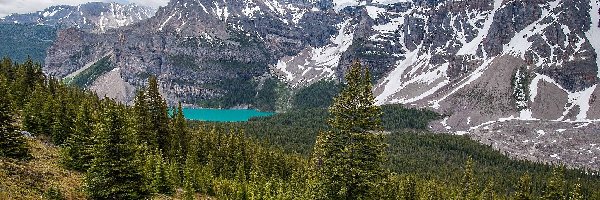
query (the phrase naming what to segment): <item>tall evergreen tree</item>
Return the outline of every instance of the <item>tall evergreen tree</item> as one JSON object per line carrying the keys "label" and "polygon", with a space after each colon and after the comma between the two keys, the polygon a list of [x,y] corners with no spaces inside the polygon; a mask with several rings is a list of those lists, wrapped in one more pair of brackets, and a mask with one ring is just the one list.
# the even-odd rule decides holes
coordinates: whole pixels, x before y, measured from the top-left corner
{"label": "tall evergreen tree", "polygon": [[462,200],[471,200],[476,198],[477,191],[477,187],[475,179],[474,171],[473,166],[474,162],[472,158],[472,157],[469,156],[466,161],[466,163],[464,169],[462,181],[462,188],[460,196]]}
{"label": "tall evergreen tree", "polygon": [[96,143],[93,147],[93,158],[92,163],[86,174],[85,181],[87,193],[91,199],[144,199],[147,195],[147,191],[142,183],[143,179],[138,167],[133,161],[137,152],[131,141],[131,131],[126,124],[126,120],[123,115],[123,110],[118,105],[103,105],[105,107],[96,130],[98,136]]}
{"label": "tall evergreen tree", "polygon": [[15,126],[14,114],[9,96],[8,95],[7,85],[6,84],[4,78],[0,77],[0,144],[0,156],[5,157],[23,159],[29,157],[29,151],[26,142],[24,138],[17,130]]}
{"label": "tall evergreen tree", "polygon": [[312,188],[314,192],[311,198],[320,199],[370,199],[377,198],[376,187],[380,184],[384,177],[383,165],[386,158],[385,153],[386,146],[381,126],[381,111],[379,107],[374,105],[374,97],[372,93],[372,85],[368,68],[363,68],[358,61],[352,64],[346,77],[346,83],[340,94],[335,99],[329,110],[330,114],[329,123],[331,130],[319,134],[314,152],[313,159],[314,170]]}
{"label": "tall evergreen tree", "polygon": [[134,102],[134,107],[133,107],[135,119],[135,125],[137,138],[138,142],[142,143],[147,146],[152,147],[157,147],[156,134],[155,136],[156,131],[152,130],[152,126],[150,118],[148,103],[148,99],[145,90],[141,89],[137,93]]}
{"label": "tall evergreen tree", "polygon": [[66,166],[72,169],[80,171],[86,171],[88,168],[92,159],[92,147],[94,143],[94,137],[95,120],[93,117],[92,108],[89,103],[84,102],[80,107],[75,120],[72,129],[73,134],[69,136],[63,149],[64,162]]}
{"label": "tall evergreen tree", "polygon": [[527,174],[523,174],[525,175],[521,176],[518,182],[518,184],[516,188],[514,200],[529,200],[534,199],[532,196],[532,190],[531,181],[531,177]]}
{"label": "tall evergreen tree", "polygon": [[51,113],[52,109],[52,96],[47,93],[45,86],[40,84],[36,86],[33,92],[29,101],[25,106],[23,113],[23,125],[24,129],[37,135],[42,135],[44,134],[49,136],[51,135],[52,115]]}
{"label": "tall evergreen tree", "polygon": [[171,130],[172,132],[170,140],[171,140],[170,157],[176,159],[180,163],[184,163],[185,157],[187,154],[188,140],[189,140],[186,121],[181,104],[180,102],[176,111],[174,111]]}
{"label": "tall evergreen tree", "polygon": [[150,118],[151,130],[155,132],[157,142],[157,146],[160,150],[167,151],[169,146],[170,133],[169,126],[169,121],[168,110],[166,102],[163,98],[159,91],[158,82],[156,76],[151,76],[149,79],[147,94],[148,112],[149,110]]}
{"label": "tall evergreen tree", "polygon": [[560,200],[565,198],[566,196],[565,194],[566,184],[564,176],[564,167],[560,167],[555,169],[554,169],[551,176],[546,182],[546,184],[542,195],[542,199],[547,200]]}

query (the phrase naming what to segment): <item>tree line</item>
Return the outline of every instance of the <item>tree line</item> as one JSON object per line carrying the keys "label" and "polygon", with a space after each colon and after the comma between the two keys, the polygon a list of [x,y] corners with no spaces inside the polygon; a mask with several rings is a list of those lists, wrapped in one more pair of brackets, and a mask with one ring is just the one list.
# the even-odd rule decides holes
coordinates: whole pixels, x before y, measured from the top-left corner
{"label": "tree line", "polygon": [[[554,168],[551,177],[533,177],[523,173],[518,183],[514,183],[514,190],[507,193],[498,192],[494,180],[487,180],[485,185],[480,184],[474,170],[477,166],[473,158],[467,157],[460,169],[451,173],[460,174],[460,180],[452,182],[438,177],[427,177],[412,173],[401,173],[390,167],[389,144],[390,132],[384,131],[381,107],[375,106],[369,70],[356,62],[350,67],[345,83],[327,111],[326,123],[327,127],[317,132],[315,142],[309,154],[288,152],[256,137],[249,137],[242,126],[225,127],[209,123],[198,123],[191,129],[183,114],[181,105],[171,113],[159,92],[156,78],[151,76],[146,87],[137,92],[133,106],[127,106],[106,98],[98,98],[96,94],[63,83],[42,73],[40,65],[29,61],[19,64],[5,57],[0,64],[0,91],[7,95],[0,96],[0,156],[25,161],[30,157],[22,129],[37,138],[45,138],[61,148],[62,163],[65,168],[85,173],[84,188],[89,199],[146,199],[156,195],[179,196],[184,199],[197,199],[211,197],[222,199],[534,199],[581,199],[598,197],[590,188],[565,177],[565,168]],[[544,180],[542,186],[532,184],[532,179]],[[593,183],[599,183],[598,179],[591,179]]]}

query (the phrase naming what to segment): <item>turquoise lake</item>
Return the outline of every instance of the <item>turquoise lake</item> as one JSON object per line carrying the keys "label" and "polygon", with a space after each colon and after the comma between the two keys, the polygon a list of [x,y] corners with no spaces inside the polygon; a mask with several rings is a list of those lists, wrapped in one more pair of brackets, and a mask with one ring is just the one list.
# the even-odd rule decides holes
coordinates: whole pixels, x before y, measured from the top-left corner
{"label": "turquoise lake", "polygon": [[196,108],[184,108],[183,111],[185,118],[189,120],[209,121],[214,122],[240,122],[247,121],[253,117],[266,117],[271,116],[276,113],[268,112],[261,112],[256,110],[244,109],[218,109]]}

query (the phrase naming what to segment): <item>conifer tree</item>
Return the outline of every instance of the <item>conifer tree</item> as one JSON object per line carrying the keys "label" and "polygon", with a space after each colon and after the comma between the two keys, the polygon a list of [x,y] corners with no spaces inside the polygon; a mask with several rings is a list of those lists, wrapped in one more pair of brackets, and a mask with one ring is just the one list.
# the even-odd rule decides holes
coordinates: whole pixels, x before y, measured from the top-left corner
{"label": "conifer tree", "polygon": [[89,103],[83,102],[78,111],[72,130],[72,135],[70,135],[63,150],[65,165],[69,168],[80,171],[87,171],[88,168],[92,159],[92,147],[94,144],[94,136],[95,120],[92,113],[92,108]]}
{"label": "conifer tree", "polygon": [[103,112],[101,116],[96,130],[98,137],[93,148],[93,158],[92,163],[86,174],[85,181],[86,191],[91,199],[143,199],[148,195],[142,183],[143,177],[138,170],[138,166],[134,162],[136,150],[131,141],[131,131],[126,124],[126,120],[123,115],[123,109],[116,105],[105,103]]}
{"label": "conifer tree", "polygon": [[379,107],[374,105],[374,98],[372,92],[372,85],[368,68],[363,68],[359,62],[354,62],[347,73],[345,86],[339,95],[334,100],[333,105],[329,108],[330,116],[328,122],[332,131],[323,132],[318,135],[313,154],[314,173],[311,178],[313,194],[311,198],[320,199],[370,199],[377,198],[376,188],[384,178],[383,164],[385,160],[385,145],[381,125],[381,111]]}
{"label": "conifer tree", "polygon": [[29,157],[29,151],[24,137],[17,131],[17,127],[15,127],[14,114],[10,100],[8,95],[7,86],[3,77],[0,77],[0,144],[0,157],[6,157],[20,159],[25,159]]}
{"label": "conifer tree", "polygon": [[473,161],[472,157],[468,156],[464,169],[464,172],[462,180],[462,190],[460,195],[461,199],[468,200],[475,199],[477,192],[476,193],[477,187],[473,170],[473,165],[474,161]]}
{"label": "conifer tree", "polygon": [[151,183],[151,186],[155,192],[163,194],[169,194],[172,192],[167,171],[167,166],[165,161],[164,160],[162,153],[158,153],[155,158],[156,162],[155,166],[154,177]]}
{"label": "conifer tree", "polygon": [[184,191],[184,199],[189,200],[195,199],[194,198],[194,196],[196,192],[196,188],[198,187],[196,182],[197,169],[196,159],[192,155],[188,154],[185,162],[184,171],[183,187]]}
{"label": "conifer tree", "polygon": [[554,169],[550,178],[546,181],[546,185],[543,192],[542,197],[542,199],[547,200],[558,200],[563,199],[566,197],[565,193],[566,185],[564,177],[564,167],[561,167]]}
{"label": "conifer tree", "polygon": [[33,91],[30,101],[26,104],[23,113],[23,125],[26,130],[34,134],[39,135],[45,134],[46,135],[51,135],[52,115],[51,113],[52,109],[52,96],[47,93],[45,87],[42,85],[37,85]]}
{"label": "conifer tree", "polygon": [[175,159],[179,162],[183,163],[185,154],[187,155],[188,138],[188,134],[186,120],[184,116],[182,107],[180,102],[176,111],[174,111],[172,123],[172,132],[170,140],[171,140],[170,157]]}
{"label": "conifer tree", "polygon": [[155,134],[156,132],[152,130],[152,125],[151,125],[149,109],[147,96],[145,90],[142,89],[138,91],[134,100],[134,107],[135,125],[137,137],[137,141],[149,147],[157,147],[156,135]]}
{"label": "conifer tree", "polygon": [[578,179],[577,183],[574,184],[573,188],[570,193],[569,196],[569,200],[583,200],[584,198],[584,197],[581,190],[581,184]]}
{"label": "conifer tree", "polygon": [[170,133],[169,128],[169,118],[168,114],[167,105],[165,101],[162,97],[159,91],[158,82],[156,76],[151,76],[149,79],[147,94],[148,112],[149,110],[151,130],[156,132],[151,135],[156,135],[157,146],[160,150],[167,151],[169,146]]}
{"label": "conifer tree", "polygon": [[407,200],[415,200],[417,199],[416,182],[414,177],[410,176],[408,176],[404,182],[402,188],[402,199]]}
{"label": "conifer tree", "polygon": [[524,174],[524,175],[520,177],[518,184],[516,188],[514,200],[530,200],[534,199],[532,196],[532,189],[531,182],[531,178],[528,174]]}

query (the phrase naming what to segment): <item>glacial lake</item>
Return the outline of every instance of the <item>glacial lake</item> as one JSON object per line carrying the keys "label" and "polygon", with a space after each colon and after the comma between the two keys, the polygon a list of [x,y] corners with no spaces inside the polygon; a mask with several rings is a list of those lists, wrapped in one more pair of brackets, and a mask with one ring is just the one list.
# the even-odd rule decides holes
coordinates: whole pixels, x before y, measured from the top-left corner
{"label": "glacial lake", "polygon": [[266,117],[271,116],[276,113],[268,112],[262,112],[257,110],[243,109],[219,109],[197,108],[184,108],[183,111],[185,118],[189,120],[194,120],[216,122],[240,122],[247,121],[251,118],[256,117]]}

